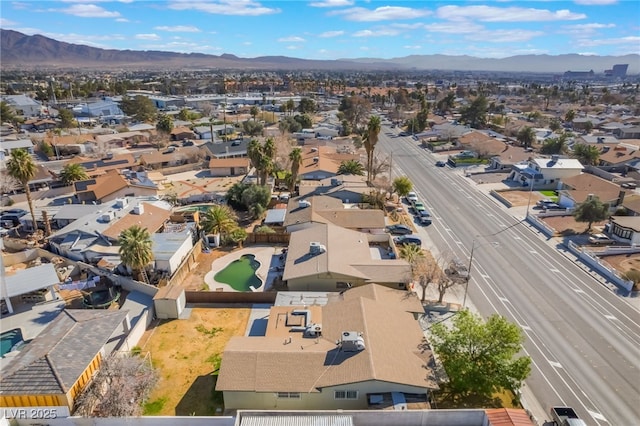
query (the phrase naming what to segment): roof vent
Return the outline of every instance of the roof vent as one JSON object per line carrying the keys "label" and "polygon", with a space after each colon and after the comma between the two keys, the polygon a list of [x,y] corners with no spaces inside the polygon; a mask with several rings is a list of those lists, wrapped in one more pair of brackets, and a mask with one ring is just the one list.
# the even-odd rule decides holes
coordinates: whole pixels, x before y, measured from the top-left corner
{"label": "roof vent", "polygon": [[307,200],[299,200],[298,205],[299,208],[304,208],[309,207],[311,206],[311,202]]}
{"label": "roof vent", "polygon": [[342,351],[347,352],[356,352],[361,351],[365,349],[365,344],[364,339],[362,333],[351,331],[346,331],[341,334],[341,339],[338,343]]}
{"label": "roof vent", "polygon": [[144,208],[142,204],[139,204],[135,206],[133,210],[133,214],[140,215],[142,215],[144,212]]}
{"label": "roof vent", "polygon": [[326,247],[322,244],[318,242],[310,242],[310,249],[309,253],[313,255],[317,255],[326,252]]}
{"label": "roof vent", "polygon": [[559,159],[559,155],[555,154],[551,156],[551,161],[555,163],[557,163]]}
{"label": "roof vent", "polygon": [[311,147],[310,150],[312,152],[318,152],[318,148],[316,147]]}
{"label": "roof vent", "polygon": [[319,161],[319,157],[313,157],[313,161],[314,163],[318,163]]}
{"label": "roof vent", "polygon": [[115,203],[117,208],[121,209],[127,206],[128,204],[128,202],[126,198],[117,198]]}

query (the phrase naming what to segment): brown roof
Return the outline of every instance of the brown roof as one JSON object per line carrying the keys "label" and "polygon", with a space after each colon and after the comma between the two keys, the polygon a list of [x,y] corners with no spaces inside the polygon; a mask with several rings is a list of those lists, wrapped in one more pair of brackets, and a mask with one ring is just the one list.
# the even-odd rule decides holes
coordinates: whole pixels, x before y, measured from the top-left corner
{"label": "brown roof", "polygon": [[473,131],[466,133],[458,138],[459,142],[466,148],[478,152],[486,153],[490,155],[497,155],[505,150],[506,144],[502,141],[498,140],[478,131]]}
{"label": "brown roof", "polygon": [[[302,159],[299,171],[299,176],[317,171],[323,171],[331,173],[337,173],[341,161],[331,159],[330,155],[335,154],[335,149],[327,146],[303,146]],[[316,151],[312,151],[312,147],[318,150]],[[314,158],[318,158],[318,162],[314,161]]]}
{"label": "brown roof", "polygon": [[[386,289],[390,292],[397,292],[398,296],[382,300],[359,294],[347,297],[351,289],[340,296],[333,298],[322,308],[312,306],[310,322],[317,324],[317,319],[321,320],[322,335],[316,339],[303,338],[302,333],[288,332],[286,339],[279,333],[275,336],[269,335],[269,330],[274,330],[273,322],[283,323],[295,307],[274,307],[269,317],[266,337],[233,337],[225,349],[216,388],[223,391],[284,392],[318,392],[324,388],[373,380],[387,383],[391,390],[395,383],[429,389],[437,389],[431,368],[432,354],[421,345],[424,340],[422,330],[407,306],[414,307],[416,296],[404,291]],[[343,352],[336,344],[346,330],[361,333],[365,343],[365,349],[358,352]]]}
{"label": "brown roof", "polygon": [[114,240],[118,239],[122,231],[129,228],[134,225],[137,225],[147,229],[152,234],[158,231],[170,217],[171,213],[170,211],[147,203],[141,203],[143,209],[143,213],[139,215],[134,213],[131,211],[102,232],[103,235]]}
{"label": "brown roof", "polygon": [[[288,252],[283,275],[283,280],[295,279],[313,276],[330,276],[337,274],[346,278],[351,277],[371,282],[388,283],[408,283],[411,278],[411,267],[407,262],[401,259],[372,259],[367,234],[347,229],[331,224],[318,223],[308,228],[302,229],[291,233]],[[318,242],[326,247],[325,253],[309,256],[310,242]]]}
{"label": "brown roof", "polygon": [[209,164],[209,168],[216,168],[220,167],[224,168],[229,167],[247,167],[248,169],[249,163],[249,159],[245,157],[214,158],[215,157],[210,160]]}
{"label": "brown roof", "polygon": [[640,151],[636,148],[633,149],[628,147],[623,146],[619,144],[612,144],[608,147],[608,151],[600,153],[599,160],[607,164],[618,164],[625,163],[631,160],[636,158],[640,158]]}
{"label": "brown roof", "polygon": [[567,189],[562,190],[577,203],[582,203],[591,195],[597,196],[602,202],[609,202],[618,199],[621,189],[619,185],[606,180],[597,176],[587,173],[583,173],[579,175],[562,179],[562,182]]}
{"label": "brown roof", "polygon": [[633,212],[640,213],[640,195],[635,194],[631,194],[633,195],[626,196],[622,204],[622,206],[629,210]]}
{"label": "brown roof", "polygon": [[116,155],[109,158],[96,159],[77,156],[69,160],[66,164],[81,164],[86,169],[89,176],[95,176],[106,173],[111,170],[120,170],[132,168],[138,164],[132,154],[123,154],[121,155]]}
{"label": "brown roof", "polygon": [[101,200],[102,198],[128,186],[126,179],[115,170],[110,170],[105,175],[97,177],[88,181],[82,181],[74,183],[76,193],[93,192],[95,200]]}
{"label": "brown roof", "polygon": [[485,410],[489,422],[489,426],[533,426],[534,424],[524,409],[519,409],[499,408],[497,409],[489,409]]}
{"label": "brown roof", "polygon": [[636,232],[640,232],[640,216],[613,216],[609,219],[614,223],[622,227],[630,229]]}
{"label": "brown roof", "polygon": [[180,126],[173,128],[171,132],[169,133],[172,135],[177,135],[185,133],[189,133],[193,134],[193,131],[189,128],[185,126]]}
{"label": "brown roof", "polygon": [[146,152],[140,156],[140,162],[144,164],[157,164],[167,162],[181,158],[185,159],[197,156],[200,152],[198,147],[184,147],[180,148],[176,148],[173,152],[164,151],[160,151]]}
{"label": "brown roof", "polygon": [[366,229],[385,228],[385,219],[383,210],[371,209],[347,209],[341,208],[334,210],[325,210],[317,211],[316,214],[326,219],[331,223],[348,229]]}
{"label": "brown roof", "polygon": [[518,163],[522,161],[527,161],[532,155],[532,153],[525,151],[524,148],[505,144],[505,148],[499,153],[495,155],[500,158],[503,163],[512,164]]}
{"label": "brown roof", "polygon": [[329,210],[343,208],[342,202],[339,199],[327,196],[315,196],[304,199],[310,202],[311,206],[309,207],[300,207],[298,202],[304,198],[290,198],[287,208],[288,209],[283,226],[289,226],[295,224],[309,222],[313,220],[326,223],[327,219],[320,217],[315,219],[313,214],[315,211],[324,210]]}
{"label": "brown roof", "polygon": [[93,134],[83,134],[81,135],[67,135],[63,136],[47,135],[45,137],[45,141],[51,145],[69,145],[84,144],[88,142],[94,142],[95,138]]}

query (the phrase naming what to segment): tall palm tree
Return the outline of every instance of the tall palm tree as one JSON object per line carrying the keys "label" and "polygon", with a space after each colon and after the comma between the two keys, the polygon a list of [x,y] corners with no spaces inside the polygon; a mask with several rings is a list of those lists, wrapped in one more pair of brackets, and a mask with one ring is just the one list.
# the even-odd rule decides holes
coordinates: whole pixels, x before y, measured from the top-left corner
{"label": "tall palm tree", "polygon": [[36,222],[36,218],[33,207],[33,202],[31,197],[31,193],[29,185],[29,181],[32,180],[36,173],[37,167],[34,160],[27,150],[21,149],[16,149],[11,151],[11,156],[7,163],[7,169],[9,176],[17,180],[22,186],[25,192],[34,226],[34,230],[37,229]]}
{"label": "tall palm tree", "polygon": [[220,234],[222,240],[222,237],[228,234],[238,227],[237,217],[234,211],[229,207],[225,205],[217,205],[210,208],[203,213],[203,217],[201,219],[201,226],[206,233],[213,234]]}
{"label": "tall palm tree", "polygon": [[151,236],[148,230],[137,225],[134,225],[129,228],[122,231],[118,239],[119,248],[118,250],[122,263],[129,267],[134,271],[139,271],[145,281],[148,285],[149,281],[145,269],[148,264],[153,260],[152,245],[152,241]]}
{"label": "tall palm tree", "polygon": [[66,164],[60,174],[60,178],[65,185],[70,185],[77,181],[81,181],[89,179],[85,169],[81,164]]}
{"label": "tall palm tree", "polygon": [[367,177],[370,181],[373,163],[373,156],[376,145],[378,141],[378,137],[381,129],[381,122],[379,116],[371,116],[368,123],[366,133],[366,137],[364,141],[365,148],[367,153]]}
{"label": "tall palm tree", "polygon": [[289,155],[289,159],[291,162],[291,173],[289,185],[289,191],[292,192],[294,191],[301,163],[302,163],[302,152],[301,148],[297,147],[291,151]]}

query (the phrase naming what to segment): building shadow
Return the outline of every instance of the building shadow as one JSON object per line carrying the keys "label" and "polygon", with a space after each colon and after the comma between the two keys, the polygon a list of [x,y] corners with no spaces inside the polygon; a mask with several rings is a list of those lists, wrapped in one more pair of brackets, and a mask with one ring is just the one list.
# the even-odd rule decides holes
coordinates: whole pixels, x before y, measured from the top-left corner
{"label": "building shadow", "polygon": [[211,373],[199,376],[194,381],[176,406],[175,411],[175,416],[205,416],[222,415],[224,408],[223,392],[215,392],[215,388],[218,376]]}

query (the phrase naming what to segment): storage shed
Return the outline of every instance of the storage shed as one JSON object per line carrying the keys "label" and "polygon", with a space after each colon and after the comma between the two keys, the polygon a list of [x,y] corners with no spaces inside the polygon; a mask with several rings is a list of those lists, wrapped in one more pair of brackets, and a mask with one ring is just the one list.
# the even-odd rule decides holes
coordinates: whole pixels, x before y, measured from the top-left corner
{"label": "storage shed", "polygon": [[160,319],[178,319],[185,309],[186,303],[185,289],[177,286],[170,285],[160,288],[153,299],[155,309],[156,317]]}

